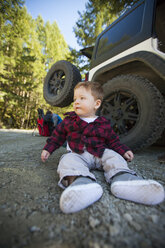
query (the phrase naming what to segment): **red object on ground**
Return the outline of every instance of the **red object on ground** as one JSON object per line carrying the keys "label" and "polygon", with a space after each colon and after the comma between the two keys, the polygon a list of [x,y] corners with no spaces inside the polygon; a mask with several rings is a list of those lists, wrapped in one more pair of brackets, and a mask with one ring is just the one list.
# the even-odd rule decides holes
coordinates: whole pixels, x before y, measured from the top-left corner
{"label": "red object on ground", "polygon": [[44,124],[44,122],[43,118],[41,119],[37,119],[37,122],[39,133],[41,136],[50,136],[50,134],[49,129],[47,124]]}

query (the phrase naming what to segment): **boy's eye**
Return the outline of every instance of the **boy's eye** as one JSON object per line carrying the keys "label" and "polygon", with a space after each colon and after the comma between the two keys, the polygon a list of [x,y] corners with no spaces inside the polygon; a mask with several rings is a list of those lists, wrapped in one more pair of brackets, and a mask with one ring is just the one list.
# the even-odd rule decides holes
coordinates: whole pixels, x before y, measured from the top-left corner
{"label": "boy's eye", "polygon": [[74,102],[77,100],[83,100],[87,98],[85,97],[82,97],[78,98],[74,98],[73,101]]}

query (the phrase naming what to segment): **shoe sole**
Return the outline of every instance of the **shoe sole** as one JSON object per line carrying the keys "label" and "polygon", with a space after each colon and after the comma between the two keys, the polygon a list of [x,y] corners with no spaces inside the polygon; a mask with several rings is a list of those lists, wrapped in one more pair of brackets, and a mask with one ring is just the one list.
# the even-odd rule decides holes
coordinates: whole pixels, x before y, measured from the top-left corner
{"label": "shoe sole", "polygon": [[164,199],[165,195],[163,186],[157,182],[153,180],[135,180],[131,181],[119,181],[112,183],[111,187],[111,191],[113,195],[119,198],[135,202],[148,205],[155,205],[161,203]]}
{"label": "shoe sole", "polygon": [[93,203],[100,199],[103,193],[102,187],[99,184],[95,183],[89,183],[91,184],[86,184],[80,185],[70,186],[64,190],[61,196],[60,201],[60,209],[65,213],[72,213],[77,212],[87,207]]}

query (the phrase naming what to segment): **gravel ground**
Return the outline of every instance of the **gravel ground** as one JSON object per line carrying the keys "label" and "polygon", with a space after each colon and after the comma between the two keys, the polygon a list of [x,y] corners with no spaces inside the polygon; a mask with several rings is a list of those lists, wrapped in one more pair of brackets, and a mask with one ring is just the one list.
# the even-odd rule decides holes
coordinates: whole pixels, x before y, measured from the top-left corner
{"label": "gravel ground", "polygon": [[[77,247],[94,248],[152,248],[165,247],[165,204],[164,202],[156,206],[146,206],[118,199],[111,195],[108,184],[104,180],[103,173],[98,171],[94,172],[99,182],[103,186],[104,192],[101,200],[84,210],[77,213],[66,215],[61,212],[59,206],[59,200],[62,190],[57,186],[58,178],[56,171],[58,160],[65,151],[63,147],[57,150],[44,165],[40,159],[41,151],[47,139],[43,137],[33,136],[31,131],[19,130],[4,130],[0,129],[0,248],[73,248]],[[165,186],[164,169],[165,165],[158,162],[157,157],[163,154],[165,148],[153,146],[135,154],[135,158],[129,167],[134,169],[145,178],[155,179]]]}

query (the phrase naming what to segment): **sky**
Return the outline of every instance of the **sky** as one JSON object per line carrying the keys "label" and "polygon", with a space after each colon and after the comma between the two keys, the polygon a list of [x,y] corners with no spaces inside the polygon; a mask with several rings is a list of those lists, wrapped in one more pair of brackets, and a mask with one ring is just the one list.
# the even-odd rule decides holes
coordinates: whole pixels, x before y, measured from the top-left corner
{"label": "sky", "polygon": [[78,49],[80,49],[79,45],[77,44],[77,40],[73,31],[73,27],[74,27],[76,22],[79,18],[78,11],[82,12],[85,11],[85,3],[89,2],[87,0],[25,0],[25,5],[29,14],[35,19],[39,15],[41,15],[44,21],[44,22],[48,21],[51,23],[56,22],[67,44],[73,48]]}

